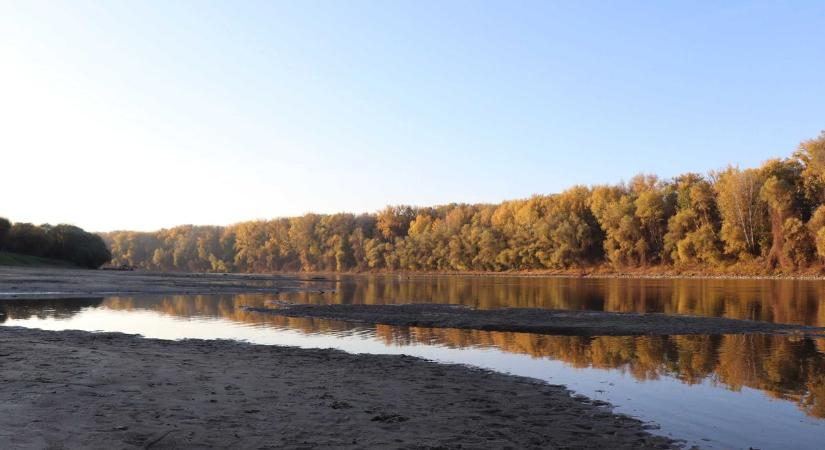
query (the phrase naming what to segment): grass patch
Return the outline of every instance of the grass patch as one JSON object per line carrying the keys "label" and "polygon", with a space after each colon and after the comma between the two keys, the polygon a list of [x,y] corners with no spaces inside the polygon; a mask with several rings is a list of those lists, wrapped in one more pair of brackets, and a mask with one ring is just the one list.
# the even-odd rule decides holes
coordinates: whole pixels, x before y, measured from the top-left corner
{"label": "grass patch", "polygon": [[41,257],[20,254],[16,253],[0,251],[0,266],[11,266],[34,267],[55,267],[76,268],[79,267],[69,262]]}

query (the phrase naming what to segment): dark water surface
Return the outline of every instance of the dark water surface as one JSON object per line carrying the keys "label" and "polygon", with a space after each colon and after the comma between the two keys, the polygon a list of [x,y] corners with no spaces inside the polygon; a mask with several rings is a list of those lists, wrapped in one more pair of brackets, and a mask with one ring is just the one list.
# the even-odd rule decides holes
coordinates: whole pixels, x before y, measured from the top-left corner
{"label": "dark water surface", "polygon": [[764,335],[740,335],[601,337],[591,338],[466,330],[357,325],[321,319],[287,318],[245,311],[240,306],[264,306],[273,299],[315,303],[354,303],[377,304],[418,302],[462,304],[483,308],[526,307],[704,315],[825,326],[825,283],[813,281],[739,280],[666,280],[491,277],[400,277],[394,276],[356,277],[344,276],[312,281],[313,293],[277,295],[107,297],[98,299],[0,301],[0,322],[6,325],[51,329],[73,329],[128,332],[163,339],[197,338],[222,338],[246,340],[254,343],[336,348],[355,353],[403,353],[440,361],[469,364],[564,384],[576,392],[615,404],[617,410],[651,422],[652,430],[706,448],[825,448],[825,339]]}

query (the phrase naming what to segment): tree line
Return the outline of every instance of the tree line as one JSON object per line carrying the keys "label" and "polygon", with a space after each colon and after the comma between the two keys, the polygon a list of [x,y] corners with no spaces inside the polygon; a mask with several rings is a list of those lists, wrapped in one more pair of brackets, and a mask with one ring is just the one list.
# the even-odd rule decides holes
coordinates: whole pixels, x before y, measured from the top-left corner
{"label": "tree line", "polygon": [[110,250],[100,235],[87,232],[76,226],[64,224],[54,225],[44,224],[39,226],[29,223],[23,223],[19,222],[12,224],[8,219],[0,217],[0,251],[7,251],[32,256],[49,258],[69,262],[84,268],[98,268],[103,264],[110,261],[112,257]]}
{"label": "tree line", "polygon": [[561,193],[493,204],[452,204],[432,207],[390,206],[374,214],[308,214],[298,217],[244,222],[228,226],[180,226],[153,232],[119,231],[101,234],[112,250],[113,262],[153,270],[268,272],[281,271],[367,271],[374,270],[459,271],[562,270],[608,267],[613,269],[660,266],[681,269],[777,272],[820,267],[825,260],[825,131],[819,137],[802,142],[790,157],[768,160],[759,167],[742,169],[732,166],[706,174],[686,173],[671,179],[642,174],[616,185],[575,186]]}

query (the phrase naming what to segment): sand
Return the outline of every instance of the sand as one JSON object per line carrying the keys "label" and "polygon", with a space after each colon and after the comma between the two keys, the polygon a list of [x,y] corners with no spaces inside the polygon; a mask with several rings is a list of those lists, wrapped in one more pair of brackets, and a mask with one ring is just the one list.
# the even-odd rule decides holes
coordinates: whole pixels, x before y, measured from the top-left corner
{"label": "sand", "polygon": [[54,332],[5,327],[0,332],[0,448],[352,448],[673,448],[677,443],[648,433],[642,423],[626,416],[614,414],[606,404],[572,396],[564,387],[458,365],[438,364],[407,356],[353,355],[338,351],[255,345],[226,341],[163,341],[121,334],[97,334],[75,331]]}
{"label": "sand", "polygon": [[563,335],[593,336],[721,334],[756,333],[789,333],[813,336],[825,336],[825,328],[722,318],[676,315],[557,310],[529,308],[511,308],[479,310],[461,306],[433,304],[383,305],[326,305],[282,304],[273,308],[262,308],[246,307],[244,310],[290,317],[309,317],[363,323],[432,328],[451,328]]}

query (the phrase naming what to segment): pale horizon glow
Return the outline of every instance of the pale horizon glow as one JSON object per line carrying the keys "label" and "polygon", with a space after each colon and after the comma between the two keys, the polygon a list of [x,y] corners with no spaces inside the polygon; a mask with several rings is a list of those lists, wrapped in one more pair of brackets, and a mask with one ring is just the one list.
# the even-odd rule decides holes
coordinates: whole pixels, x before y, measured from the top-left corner
{"label": "pale horizon glow", "polygon": [[373,212],[389,204],[487,203],[560,191],[576,184],[616,183],[641,172],[670,177],[689,171],[702,173],[728,165],[755,166],[768,158],[789,156],[801,140],[816,137],[825,126],[821,106],[825,96],[825,2],[693,2],[686,4],[575,2],[189,2],[52,2],[0,3],[0,216],[16,222],[72,223],[91,231],[160,229],[182,224],[229,224],[247,220],[299,215],[308,212]]}

